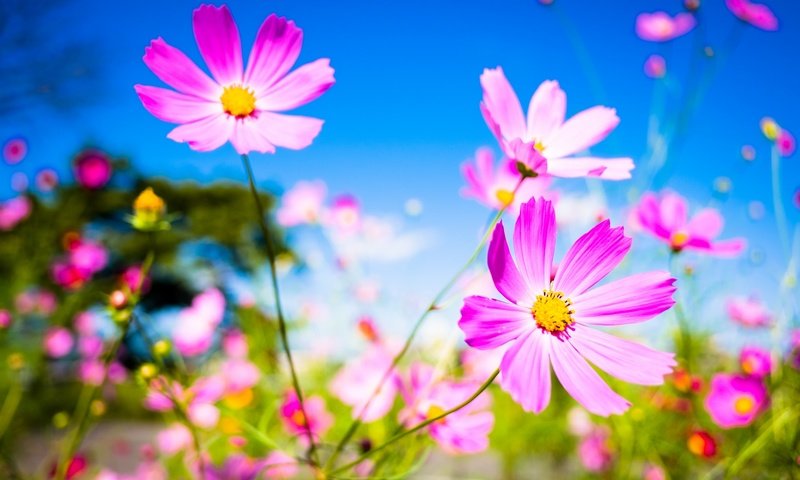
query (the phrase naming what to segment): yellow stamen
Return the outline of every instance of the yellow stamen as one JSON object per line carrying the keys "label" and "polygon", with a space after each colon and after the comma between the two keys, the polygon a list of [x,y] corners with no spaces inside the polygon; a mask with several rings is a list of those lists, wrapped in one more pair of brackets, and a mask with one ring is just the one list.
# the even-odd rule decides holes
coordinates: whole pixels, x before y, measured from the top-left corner
{"label": "yellow stamen", "polygon": [[300,426],[305,426],[306,424],[306,420],[304,415],[302,411],[301,410],[297,410],[291,415],[291,419],[294,424]]}
{"label": "yellow stamen", "polygon": [[540,295],[537,295],[536,300],[532,308],[534,319],[539,327],[552,333],[565,331],[568,326],[575,322],[571,316],[574,312],[571,308],[571,301],[564,298],[563,293],[547,290]]}
{"label": "yellow stamen", "polygon": [[225,87],[220,98],[224,111],[229,114],[238,118],[243,118],[252,114],[255,110],[256,97],[251,89],[238,85],[233,85]]}
{"label": "yellow stamen", "polygon": [[673,233],[672,233],[670,237],[670,241],[671,245],[674,250],[679,250],[683,248],[687,244],[689,240],[689,234],[683,231],[678,231]]}
{"label": "yellow stamen", "polygon": [[506,189],[499,189],[495,194],[497,199],[504,207],[509,205],[513,202],[514,198],[514,193]]}
{"label": "yellow stamen", "polygon": [[[437,405],[433,405],[429,407],[427,414],[427,419],[432,419],[437,417],[445,413],[444,409]],[[441,418],[435,422],[444,422],[446,418]]]}
{"label": "yellow stamen", "polygon": [[688,449],[694,454],[700,456],[704,454],[705,448],[705,439],[699,434],[695,433],[690,436],[687,443]]}
{"label": "yellow stamen", "polygon": [[741,395],[736,398],[734,405],[734,409],[736,413],[740,415],[744,415],[752,412],[755,407],[755,402],[752,396],[748,395]]}
{"label": "yellow stamen", "polygon": [[545,146],[541,141],[537,140],[534,144],[534,149],[540,153],[544,152]]}

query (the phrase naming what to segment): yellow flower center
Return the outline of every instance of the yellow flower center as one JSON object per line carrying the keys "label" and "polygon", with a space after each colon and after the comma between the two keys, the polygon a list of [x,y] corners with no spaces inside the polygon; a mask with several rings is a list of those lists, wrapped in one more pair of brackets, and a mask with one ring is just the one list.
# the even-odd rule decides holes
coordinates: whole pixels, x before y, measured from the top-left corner
{"label": "yellow flower center", "polygon": [[[431,405],[427,412],[427,419],[432,419],[437,417],[445,413],[444,409],[437,405]],[[438,420],[434,423],[443,423],[446,417]]]}
{"label": "yellow flower center", "polygon": [[734,405],[734,409],[738,415],[744,415],[752,412],[755,407],[755,402],[752,396],[748,395],[741,395],[736,398]]}
{"label": "yellow flower center", "polygon": [[534,149],[540,153],[544,152],[545,146],[540,140],[536,140],[534,143]]}
{"label": "yellow flower center", "polygon": [[695,433],[690,436],[687,443],[688,449],[694,454],[700,456],[704,454],[705,448],[705,439],[700,435]]}
{"label": "yellow flower center", "polygon": [[514,193],[506,189],[500,189],[495,193],[496,199],[500,202],[502,206],[508,206],[513,202],[514,198]]}
{"label": "yellow flower center", "polygon": [[545,290],[541,295],[537,295],[536,300],[532,308],[532,312],[534,319],[539,327],[552,333],[565,331],[570,324],[574,323],[572,316],[574,312],[571,308],[571,300],[565,299],[563,293],[547,290]]}
{"label": "yellow flower center", "polygon": [[301,410],[297,410],[291,415],[291,419],[294,424],[298,426],[305,426],[306,424],[306,420],[304,415],[302,411]]}
{"label": "yellow flower center", "polygon": [[673,249],[678,250],[682,249],[688,242],[689,238],[688,233],[682,231],[678,231],[672,233],[670,237],[670,242]]}
{"label": "yellow flower center", "polygon": [[233,85],[225,87],[220,98],[224,111],[229,114],[238,118],[243,118],[252,114],[255,110],[256,97],[251,89],[240,85]]}

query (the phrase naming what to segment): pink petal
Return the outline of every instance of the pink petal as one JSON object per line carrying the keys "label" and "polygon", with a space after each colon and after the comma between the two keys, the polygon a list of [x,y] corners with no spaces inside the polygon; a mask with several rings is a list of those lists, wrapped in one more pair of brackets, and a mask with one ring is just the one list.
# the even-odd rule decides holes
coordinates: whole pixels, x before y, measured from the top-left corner
{"label": "pink petal", "polygon": [[607,416],[611,414],[620,414],[626,411],[631,404],[613,391],[579,354],[573,345],[568,342],[551,342],[551,356],[550,356],[555,374],[566,391],[585,408],[590,412],[602,416]]}
{"label": "pink petal", "polygon": [[309,117],[292,115],[286,115],[269,112],[259,112],[258,117],[259,128],[263,128],[262,132],[269,142],[277,146],[297,150],[305,148],[309,146],[320,132],[323,124],[323,120]]}
{"label": "pink petal", "polygon": [[243,75],[241,42],[238,29],[227,6],[216,7],[211,5],[202,5],[193,11],[193,28],[196,41],[201,54],[213,76],[220,85],[227,86],[233,84],[241,84]]}
{"label": "pink petal", "polygon": [[497,290],[512,303],[528,306],[533,305],[532,289],[520,273],[509,250],[502,221],[496,226],[489,244],[488,255],[488,267]]}
{"label": "pink petal", "polygon": [[458,326],[465,334],[465,340],[468,345],[482,350],[493,349],[511,341],[528,331],[533,329],[535,325],[532,314],[529,310],[503,301],[477,296],[465,297]]}
{"label": "pink petal", "polygon": [[734,238],[734,239],[718,241],[711,244],[709,251],[712,254],[721,257],[729,258],[739,256],[747,247],[747,240],[743,238]]}
{"label": "pink petal", "polygon": [[333,85],[335,81],[333,76],[334,71],[329,64],[329,59],[320,59],[313,62],[303,65],[285,77],[279,80],[259,97],[259,109],[274,111],[283,111],[292,109],[308,103],[319,97]]}
{"label": "pink petal", "polygon": [[711,208],[706,208],[697,212],[691,219],[686,227],[691,237],[698,237],[709,240],[716,238],[721,232],[724,225],[724,221],[718,210]]}
{"label": "pink petal", "polygon": [[582,294],[610,273],[622,260],[630,248],[632,240],[624,235],[623,227],[610,228],[610,220],[605,220],[594,227],[575,242],[565,255],[557,270],[553,285],[554,290],[562,292],[568,297],[572,297]]}
{"label": "pink petal", "polygon": [[548,334],[544,334],[538,329],[534,329],[517,339],[504,355],[500,367],[502,375],[502,388],[508,392],[515,401],[521,405],[524,410],[539,413],[546,408],[550,400],[551,387],[550,374],[550,351],[553,337]]}
{"label": "pink petal", "polygon": [[135,85],[134,87],[143,105],[152,115],[161,120],[173,123],[190,123],[212,115],[219,114],[222,110],[219,102],[213,102],[189,95],[182,94],[171,90],[151,86]]}
{"label": "pink petal", "polygon": [[580,354],[599,368],[615,377],[627,382],[643,385],[660,385],[664,381],[663,377],[671,372],[676,364],[674,354],[657,351],[636,343],[621,339],[607,333],[579,325],[571,334],[569,341]]}
{"label": "pink petal", "polygon": [[224,114],[210,116],[194,122],[178,126],[169,133],[167,137],[177,142],[185,142],[189,144],[190,148],[197,151],[210,151],[220,147],[229,140],[233,132],[235,119]]}
{"label": "pink petal", "polygon": [[223,89],[218,85],[191,60],[179,50],[169,45],[163,39],[159,38],[152,41],[149,47],[145,48],[144,62],[153,73],[161,80],[170,86],[181,92],[214,101],[218,101]]}
{"label": "pink petal", "polygon": [[499,127],[501,133],[507,139],[524,138],[526,131],[525,121],[519,100],[505,76],[501,67],[494,69],[485,69],[480,79],[483,90],[483,104]]}
{"label": "pink petal", "polygon": [[548,174],[555,176],[567,178],[586,177],[595,177],[608,180],[621,180],[631,178],[631,172],[634,168],[634,163],[632,159],[627,157],[613,158],[587,157],[571,158],[554,158],[548,160]]}
{"label": "pink petal", "polygon": [[507,154],[511,153],[507,149],[506,143],[500,128],[500,126],[495,120],[492,115],[488,108],[483,101],[480,104],[480,110],[485,122],[493,135],[494,135],[503,150]]}
{"label": "pink petal", "polygon": [[545,147],[545,154],[550,158],[558,158],[567,156],[586,149],[602,141],[620,123],[615,109],[602,106],[595,106],[580,112],[567,120],[551,137]]}
{"label": "pink petal", "polygon": [[675,303],[672,296],[676,289],[674,285],[676,280],[667,271],[653,271],[629,276],[606,284],[583,293],[572,298],[574,311],[573,318],[577,321],[585,324],[606,326],[630,324],[646,321],[667,310]]}
{"label": "pink petal", "polygon": [[545,142],[550,138],[551,134],[557,130],[564,122],[566,109],[566,94],[560,87],[557,81],[548,80],[542,83],[537,89],[533,95],[530,102],[527,114],[527,135],[529,139]]}
{"label": "pink petal", "polygon": [[661,224],[660,206],[658,197],[652,192],[648,192],[642,195],[640,202],[636,210],[637,214],[637,219],[641,227],[651,232],[658,237],[669,240],[671,232],[667,231]]}
{"label": "pink petal", "polygon": [[521,206],[520,213],[515,225],[514,236],[514,245],[516,256],[519,260],[528,284],[534,289],[534,293],[539,293],[549,287],[556,240],[556,233],[555,214],[552,202],[541,199],[533,199]]}
{"label": "pink petal", "polygon": [[253,151],[257,151],[263,153],[274,153],[276,149],[274,145],[268,141],[264,133],[260,131],[258,123],[250,119],[237,119],[230,140],[236,151],[241,155],[247,154]]}
{"label": "pink petal", "polygon": [[248,59],[248,64],[244,76],[244,83],[255,88],[259,92],[264,91],[287,73],[296,61],[301,51],[303,36],[302,30],[296,27],[294,21],[289,21],[272,13],[262,24],[259,30]]}
{"label": "pink petal", "polygon": [[685,199],[681,196],[675,193],[667,191],[662,194],[660,205],[660,214],[661,224],[665,230],[671,233],[684,228],[687,222],[687,205]]}

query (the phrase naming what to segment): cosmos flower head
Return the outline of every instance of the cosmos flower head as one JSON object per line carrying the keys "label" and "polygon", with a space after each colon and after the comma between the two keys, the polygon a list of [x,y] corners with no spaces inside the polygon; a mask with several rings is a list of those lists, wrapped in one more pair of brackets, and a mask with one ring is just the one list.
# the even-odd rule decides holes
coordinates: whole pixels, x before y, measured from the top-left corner
{"label": "cosmos flower head", "polygon": [[3,144],[2,151],[3,160],[10,165],[14,165],[20,163],[26,156],[28,152],[28,143],[23,137],[14,137],[9,139]]}
{"label": "cosmos flower head", "polygon": [[734,15],[742,21],[762,30],[769,31],[776,31],[779,25],[777,17],[774,14],[766,5],[752,2],[748,0],[725,0],[725,4]]}
{"label": "cosmos flower head", "polygon": [[768,399],[768,393],[762,379],[754,376],[749,376],[721,373],[714,375],[711,381],[710,391],[705,401],[705,407],[714,422],[721,427],[725,429],[749,425],[766,406]]}
{"label": "cosmos flower head", "polygon": [[154,39],[145,51],[144,62],[155,75],[174,90],[136,84],[135,89],[145,108],[159,120],[179,124],[167,136],[176,142],[184,142],[196,151],[212,151],[230,141],[239,155],[252,152],[274,153],[277,147],[300,149],[309,146],[322,128],[323,121],[315,118],[280,113],[302,106],[319,97],[334,84],[333,70],[325,57],[301,66],[289,73],[300,53],[304,32],[286,18],[270,15],[261,25],[245,66],[243,62],[241,41],[238,28],[227,6],[200,5],[193,13],[193,29],[197,45],[210,73],[211,78],[183,53],[160,38]]}
{"label": "cosmos flower head", "polygon": [[502,222],[497,225],[489,245],[488,265],[496,287],[505,300],[473,296],[465,298],[459,326],[465,334],[468,346],[486,350],[508,345],[499,368],[502,374],[501,386],[527,411],[540,412],[549,404],[551,387],[551,365],[558,379],[567,392],[590,412],[604,416],[625,412],[631,404],[612,390],[587,362],[624,381],[645,385],[660,385],[675,365],[673,354],[656,351],[642,345],[618,338],[593,327],[613,326],[640,323],[651,319],[673,306],[674,280],[668,272],[657,271],[633,275],[593,288],[619,264],[630,249],[631,239],[625,236],[622,227],[612,228],[608,220],[601,222],[577,240],[563,258],[552,280],[551,275],[556,239],[555,213],[551,202],[539,199],[523,204],[514,229],[515,258],[511,254]]}
{"label": "cosmos flower head", "polygon": [[276,213],[276,219],[279,225],[286,227],[291,227],[306,224],[316,224],[322,219],[324,211],[324,201],[327,194],[327,185],[321,180],[315,180],[313,181],[299,181],[282,196],[281,204]]}
{"label": "cosmos flower head", "polygon": [[746,298],[740,297],[731,297],[726,303],[726,310],[730,319],[737,324],[747,327],[767,327],[771,325],[772,321],[772,314],[766,306],[760,300],[755,297],[750,297]]}
{"label": "cosmos flower head", "polygon": [[770,351],[760,347],[750,346],[742,349],[739,356],[739,363],[742,370],[746,375],[762,378],[770,374],[772,370],[772,359]]}
{"label": "cosmos flower head", "polygon": [[80,152],[73,161],[73,170],[77,183],[88,190],[97,190],[103,188],[111,179],[113,172],[113,168],[111,160],[107,154],[99,150],[91,149]]}
{"label": "cosmos flower head", "polygon": [[[352,415],[354,419],[359,417],[366,422],[371,422],[382,418],[391,410],[400,387],[400,376],[393,368],[384,382],[384,377],[392,362],[392,351],[379,343],[371,344],[365,353],[347,363],[336,375],[330,385],[330,391],[344,403],[352,407]],[[380,384],[379,392],[372,400],[365,411],[364,406]]]}
{"label": "cosmos flower head", "polygon": [[637,16],[636,20],[635,29],[638,36],[644,40],[656,42],[665,42],[676,38],[685,35],[695,27],[696,21],[693,14],[684,12],[678,14],[673,17],[666,13],[661,11],[652,13],[642,13]]}
{"label": "cosmos flower head", "polygon": [[303,405],[305,414],[295,391],[290,390],[285,393],[282,404],[278,407],[281,421],[288,432],[298,437],[298,441],[305,444],[308,440],[307,436],[309,432],[314,438],[318,438],[325,434],[333,424],[333,416],[328,412],[323,398],[315,395],[304,397]]}

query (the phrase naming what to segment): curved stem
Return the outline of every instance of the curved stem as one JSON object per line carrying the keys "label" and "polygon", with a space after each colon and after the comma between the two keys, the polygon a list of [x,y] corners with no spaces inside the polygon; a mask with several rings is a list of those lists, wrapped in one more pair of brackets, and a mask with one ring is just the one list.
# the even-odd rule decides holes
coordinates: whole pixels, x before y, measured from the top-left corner
{"label": "curved stem", "polygon": [[453,413],[457,412],[471,403],[492,384],[500,372],[499,367],[492,374],[471,396],[461,403],[454,407],[436,416],[429,418],[409,429],[395,435],[382,444],[364,453],[355,460],[332,471],[329,475],[333,475],[343,472],[357,465],[370,456],[386,448],[396,442],[428,426],[429,425],[442,419]]}
{"label": "curved stem", "polygon": [[[272,242],[272,237],[266,222],[265,212],[258,194],[252,169],[248,155],[244,154],[241,157],[248,179],[249,185],[255,204],[259,223],[266,246],[266,250],[269,262],[271,281],[280,333],[281,343],[287,358],[294,391],[297,396],[300,408],[304,419],[308,419],[305,408],[305,403],[288,341],[287,329],[281,301],[276,265],[276,256],[275,247]],[[317,463],[316,456],[316,444],[311,429],[307,426],[305,430],[309,444],[308,456],[313,464]]]}
{"label": "curved stem", "polygon": [[[399,363],[408,351],[422,325],[430,313],[438,309],[440,303],[464,273],[477,259],[494,230],[494,228],[508,208],[508,204],[498,211],[491,221],[480,241],[468,259],[434,297],[428,307],[417,319],[401,349],[395,356],[368,399],[361,408],[346,432],[325,464],[325,469],[331,468],[345,446],[355,433],[362,422],[362,418],[374,399]],[[522,177],[518,182],[513,191],[514,196],[526,178]]]}

